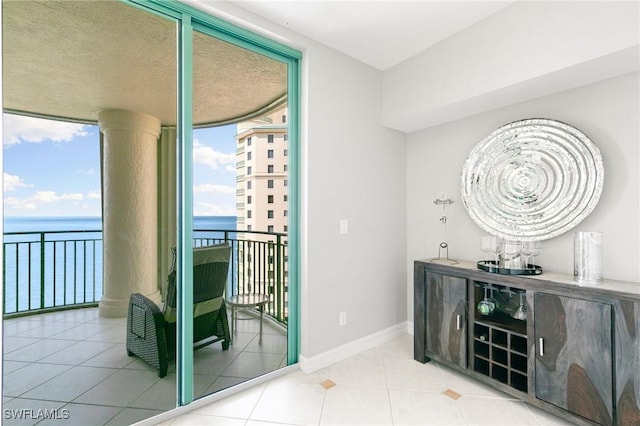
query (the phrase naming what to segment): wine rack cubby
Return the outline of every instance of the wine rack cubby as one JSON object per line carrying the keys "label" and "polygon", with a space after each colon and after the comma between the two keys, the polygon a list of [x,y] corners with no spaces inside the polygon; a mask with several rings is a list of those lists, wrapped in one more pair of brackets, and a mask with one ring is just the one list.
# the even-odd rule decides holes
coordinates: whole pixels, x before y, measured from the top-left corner
{"label": "wine rack cubby", "polygon": [[516,308],[522,291],[512,290],[504,286],[475,283],[475,301],[476,305],[485,298],[485,289],[490,289],[492,294],[491,298],[495,303],[495,310],[489,315],[483,315],[477,308],[473,325],[473,370],[507,385],[519,391],[528,392],[527,359],[527,348],[526,319],[515,319],[512,315]]}

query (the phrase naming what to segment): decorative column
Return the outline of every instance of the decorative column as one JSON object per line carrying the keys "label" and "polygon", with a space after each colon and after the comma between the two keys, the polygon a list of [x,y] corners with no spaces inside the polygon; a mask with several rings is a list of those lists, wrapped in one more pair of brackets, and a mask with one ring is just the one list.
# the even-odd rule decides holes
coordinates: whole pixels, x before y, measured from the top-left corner
{"label": "decorative column", "polygon": [[103,317],[126,317],[129,297],[133,293],[141,293],[155,302],[161,301],[158,289],[158,243],[157,148],[161,125],[160,120],[147,114],[116,110],[105,110],[98,113],[98,121],[103,137],[103,272],[104,293],[99,304],[99,315]]}
{"label": "decorative column", "polygon": [[166,295],[167,278],[171,267],[173,258],[171,249],[176,247],[176,239],[177,235],[176,228],[176,173],[177,157],[176,152],[177,132],[176,128],[163,127],[160,136],[158,156],[160,171],[158,178],[158,197],[159,211],[158,218],[159,222],[158,245],[159,252],[158,263],[158,276],[159,280],[158,285],[162,290],[162,296]]}

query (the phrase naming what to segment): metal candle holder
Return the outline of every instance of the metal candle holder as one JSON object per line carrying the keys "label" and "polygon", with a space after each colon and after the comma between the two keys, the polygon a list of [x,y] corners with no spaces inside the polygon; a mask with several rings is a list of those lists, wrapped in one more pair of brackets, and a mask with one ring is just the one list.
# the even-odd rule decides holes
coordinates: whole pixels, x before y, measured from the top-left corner
{"label": "metal candle holder", "polygon": [[[439,220],[441,222],[442,236],[442,240],[439,244],[438,253],[438,257],[431,260],[433,261],[450,264],[457,264],[458,261],[449,258],[449,254],[448,249],[446,226],[447,222],[446,210],[447,206],[451,205],[455,202],[445,193],[441,193],[433,202],[437,205],[441,206],[441,216]],[[446,257],[442,258],[442,252],[445,251]]]}

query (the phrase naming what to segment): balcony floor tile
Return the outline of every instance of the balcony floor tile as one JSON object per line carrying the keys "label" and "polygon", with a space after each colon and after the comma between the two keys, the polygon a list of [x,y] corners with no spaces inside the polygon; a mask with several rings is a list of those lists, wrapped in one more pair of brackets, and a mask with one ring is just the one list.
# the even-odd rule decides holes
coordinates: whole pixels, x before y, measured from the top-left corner
{"label": "balcony floor tile", "polygon": [[76,342],[59,351],[42,359],[41,362],[54,364],[79,365],[114,346],[114,343],[95,342],[82,341]]}
{"label": "balcony floor tile", "polygon": [[74,367],[36,387],[22,394],[21,397],[31,399],[60,401],[63,402],[73,400],[117,372],[118,370],[114,369],[78,366]]}
{"label": "balcony floor tile", "polygon": [[30,390],[44,383],[52,378],[69,370],[72,366],[38,363],[32,363],[20,369],[8,374],[4,374],[3,381],[3,396],[10,396],[17,397]]}
{"label": "balcony floor tile", "polygon": [[[3,392],[4,408],[18,410],[67,409],[69,419],[45,419],[27,420],[3,419],[3,424],[74,425],[128,425],[176,407],[176,387],[175,360],[170,361],[168,376],[158,378],[157,370],[137,357],[126,355],[126,318],[99,318],[97,308],[85,308],[3,320],[4,377]],[[258,318],[242,311],[239,316],[251,319],[238,322],[243,324],[229,350],[223,351],[220,342],[194,351],[194,397],[198,398],[229,387],[286,365],[286,335],[265,320],[263,334],[264,346],[257,345],[259,325]]]}
{"label": "balcony floor tile", "polygon": [[[49,339],[37,339],[36,341],[29,345],[14,351],[9,352],[5,352],[4,359],[6,360],[30,362],[38,361],[46,357],[62,350],[77,342],[72,341]],[[6,337],[5,342],[12,339],[15,337]]]}

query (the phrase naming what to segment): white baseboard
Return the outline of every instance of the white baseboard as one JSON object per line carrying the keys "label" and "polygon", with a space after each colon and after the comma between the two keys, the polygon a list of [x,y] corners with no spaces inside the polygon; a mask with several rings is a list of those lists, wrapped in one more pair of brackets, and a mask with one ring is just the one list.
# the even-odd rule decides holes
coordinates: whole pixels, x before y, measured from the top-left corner
{"label": "white baseboard", "polygon": [[[408,333],[408,323],[405,321],[389,328],[335,348],[317,355],[308,358],[301,355],[299,357],[299,364],[300,368],[304,373],[309,374],[348,358],[373,348]],[[411,333],[413,328],[411,325]]]}

